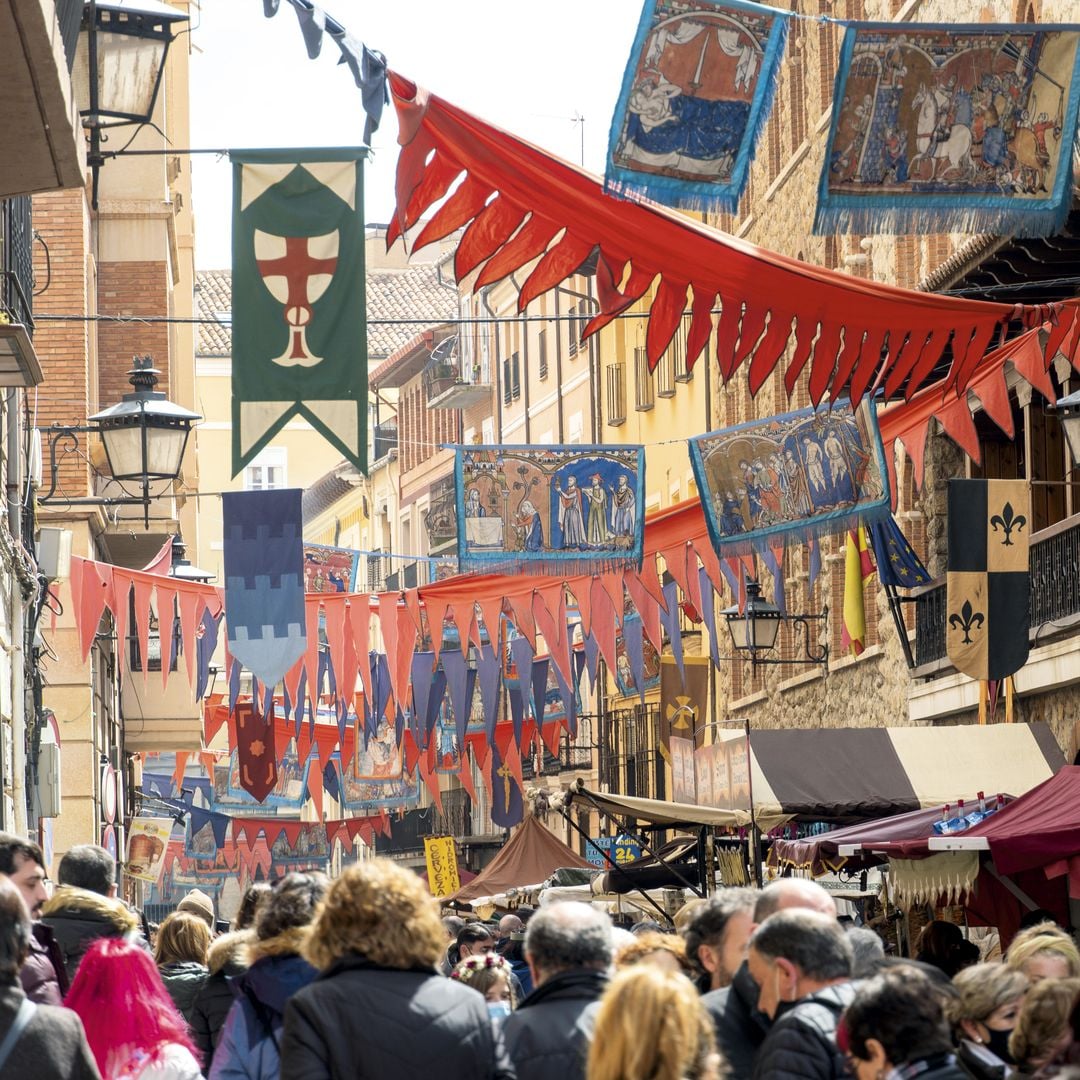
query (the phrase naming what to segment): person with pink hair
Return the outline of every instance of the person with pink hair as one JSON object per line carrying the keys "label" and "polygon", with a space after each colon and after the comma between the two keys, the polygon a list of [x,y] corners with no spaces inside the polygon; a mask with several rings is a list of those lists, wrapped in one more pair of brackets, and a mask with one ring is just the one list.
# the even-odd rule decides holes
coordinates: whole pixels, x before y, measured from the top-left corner
{"label": "person with pink hair", "polygon": [[197,1052],[184,1021],[168,993],[150,955],[140,947],[118,938],[96,940],[83,958],[65,1003],[80,1017],[103,1080],[201,1080],[202,1075]]}

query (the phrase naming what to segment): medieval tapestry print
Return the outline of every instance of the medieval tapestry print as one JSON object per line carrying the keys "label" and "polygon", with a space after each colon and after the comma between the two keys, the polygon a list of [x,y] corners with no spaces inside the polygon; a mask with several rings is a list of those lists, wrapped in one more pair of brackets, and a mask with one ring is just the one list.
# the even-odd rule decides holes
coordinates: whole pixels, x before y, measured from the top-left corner
{"label": "medieval tapestry print", "polygon": [[747,423],[690,439],[691,459],[711,538],[717,551],[732,555],[760,551],[789,538],[797,541],[842,531],[857,520],[867,525],[888,513],[890,498],[884,455],[872,403],[867,400],[855,411],[845,399],[817,409],[810,408]]}
{"label": "medieval tapestry print", "polygon": [[847,28],[835,84],[831,130],[821,177],[814,229],[819,233],[989,232],[1018,235],[1048,235],[1060,229],[1072,204],[1073,152],[1080,85],[1077,56],[1080,28],[1030,25],[970,25],[860,24]]}
{"label": "medieval tapestry print", "polygon": [[739,0],[646,0],[612,121],[606,175],[607,191],[628,198],[645,197],[674,207],[734,211],[744,187],[759,136],[768,117],[787,34],[786,13]]}
{"label": "medieval tapestry print", "polygon": [[570,446],[458,446],[455,463],[459,561],[462,571],[557,573],[595,573],[605,569],[641,566],[644,535],[644,449],[639,447]]}
{"label": "medieval tapestry print", "polygon": [[366,470],[367,387],[362,163],[365,148],[298,151],[246,151],[233,153],[232,321],[233,475],[241,472],[294,415],[306,421],[361,471]]}

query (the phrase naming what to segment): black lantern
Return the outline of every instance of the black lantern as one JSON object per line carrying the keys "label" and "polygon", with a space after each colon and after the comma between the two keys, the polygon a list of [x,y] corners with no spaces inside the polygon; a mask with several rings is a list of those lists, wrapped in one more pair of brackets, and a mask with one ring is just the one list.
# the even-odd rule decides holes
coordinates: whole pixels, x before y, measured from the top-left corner
{"label": "black lantern", "polygon": [[74,78],[83,124],[90,132],[90,150],[88,161],[93,171],[93,203],[96,209],[98,172],[106,157],[101,150],[101,143],[107,139],[101,130],[120,125],[143,124],[152,120],[175,24],[188,20],[187,14],[156,0],[87,0],[84,6],[82,28],[83,43],[78,52]]}
{"label": "black lantern", "polygon": [[746,603],[742,612],[735,606],[725,609],[723,613],[735,649],[753,654],[772,650],[775,646],[781,622],[781,615],[778,608],[762,597],[760,583],[752,580],[746,584]]}
{"label": "black lantern", "polygon": [[186,557],[186,546],[181,536],[178,534],[173,536],[172,545],[172,564],[167,576],[184,581],[206,584],[213,580],[215,575],[210,571],[195,566]]}
{"label": "black lantern", "polygon": [[[184,454],[191,429],[201,416],[169,401],[163,393],[155,390],[158,373],[150,356],[135,358],[128,378],[134,390],[117,403],[88,418],[89,426],[69,427],[55,425],[45,431],[49,439],[51,486],[38,500],[42,505],[57,502],[66,505],[144,505],[144,524],[149,525],[150,482],[176,480],[180,475]],[[65,454],[78,451],[78,433],[95,433],[101,436],[113,481],[136,481],[142,488],[142,496],[71,499],[56,493],[60,463],[57,458],[57,444],[66,440]]]}
{"label": "black lantern", "polygon": [[1076,391],[1057,401],[1054,407],[1058,413],[1063,431],[1067,441],[1072,458],[1074,468],[1080,464],[1080,391]]}

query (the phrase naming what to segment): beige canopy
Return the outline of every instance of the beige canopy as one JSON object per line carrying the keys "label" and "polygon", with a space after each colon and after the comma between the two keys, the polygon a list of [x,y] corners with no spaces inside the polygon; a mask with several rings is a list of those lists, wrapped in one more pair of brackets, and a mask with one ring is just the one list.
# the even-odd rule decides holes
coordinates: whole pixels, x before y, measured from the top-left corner
{"label": "beige canopy", "polygon": [[692,825],[714,827],[744,827],[750,825],[750,815],[747,811],[723,809],[598,792],[588,789],[580,778],[572,786],[567,795],[567,805],[574,803],[589,806],[603,813],[631,818],[638,821],[660,826],[681,826]]}

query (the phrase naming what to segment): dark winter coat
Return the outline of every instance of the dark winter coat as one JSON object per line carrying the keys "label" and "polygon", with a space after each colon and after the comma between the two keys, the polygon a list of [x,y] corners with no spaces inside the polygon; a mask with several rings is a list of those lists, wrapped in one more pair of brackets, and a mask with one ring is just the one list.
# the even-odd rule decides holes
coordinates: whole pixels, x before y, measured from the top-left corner
{"label": "dark winter coat", "polygon": [[69,982],[73,981],[78,965],[88,948],[98,939],[119,937],[142,942],[137,916],[120,901],[86,890],[69,886],[59,886],[52,898],[45,903],[41,922],[50,928],[61,951]]}
{"label": "dark winter coat", "polygon": [[1010,1067],[990,1051],[988,1047],[965,1040],[961,1040],[958,1049],[958,1060],[965,1076],[973,1080],[1001,1080],[1012,1075]]}
{"label": "dark winter coat", "polygon": [[284,1012],[289,999],[315,979],[317,971],[298,954],[304,934],[302,930],[296,929],[256,943],[251,948],[252,965],[244,972],[229,981],[233,999],[212,1064],[206,1071],[215,1080],[276,1080],[280,1070],[280,1047]]}
{"label": "dark winter coat", "polygon": [[555,974],[537,987],[504,1022],[502,1031],[507,1050],[519,1080],[583,1080],[600,998],[608,984],[605,973],[581,969]]}
{"label": "dark winter coat", "polygon": [[[72,1010],[39,1004],[4,1065],[4,1077],[32,1077],[36,1080],[100,1080],[98,1069],[88,1046],[80,1019]],[[20,985],[9,984],[0,988],[0,1042],[6,1035],[25,996]]]}
{"label": "dark winter coat", "polygon": [[[915,1077],[919,1080],[968,1080],[968,1075],[951,1054],[947,1060],[940,1061],[927,1068],[923,1062],[916,1062],[906,1063],[898,1072],[901,1077],[910,1076]],[[920,1065],[926,1070],[915,1072]]]}
{"label": "dark winter coat", "polygon": [[481,993],[425,969],[400,970],[378,966],[353,953],[338,961],[304,989],[295,994],[286,1007],[281,1050],[281,1080],[433,1080],[512,1080],[513,1076]]}
{"label": "dark winter coat", "polygon": [[189,1026],[192,1026],[193,1009],[196,998],[207,980],[208,970],[205,965],[194,962],[175,962],[161,966],[158,970],[166,989]]}
{"label": "dark winter coat", "polygon": [[844,1056],[836,1046],[836,1030],[841,1014],[854,998],[858,983],[850,981],[830,986],[792,1003],[781,1003],[766,1037],[758,1053],[753,1074],[754,1080],[829,1080],[849,1076]]}
{"label": "dark winter coat", "polygon": [[211,944],[207,962],[209,975],[193,1001],[190,1022],[193,1036],[203,1058],[204,1072],[208,1073],[229,1011],[235,999],[230,980],[244,973],[249,964],[248,950],[256,938],[251,929],[222,935]]}
{"label": "dark winter coat", "polygon": [[20,971],[20,981],[25,994],[37,1004],[60,1006],[67,991],[68,984],[63,955],[50,928],[37,921],[32,928],[29,953]]}
{"label": "dark winter coat", "polygon": [[730,986],[706,993],[701,1000],[713,1019],[719,1050],[728,1064],[732,1078],[748,1078],[753,1075],[755,1059],[769,1029],[769,1019],[757,1009],[759,990],[744,962],[737,971]]}

